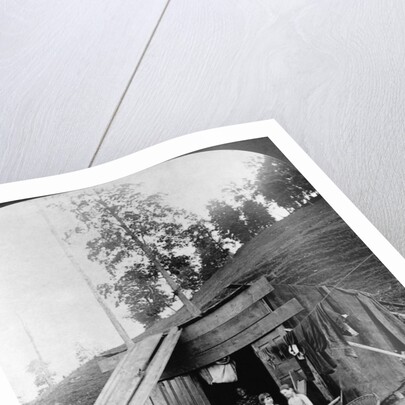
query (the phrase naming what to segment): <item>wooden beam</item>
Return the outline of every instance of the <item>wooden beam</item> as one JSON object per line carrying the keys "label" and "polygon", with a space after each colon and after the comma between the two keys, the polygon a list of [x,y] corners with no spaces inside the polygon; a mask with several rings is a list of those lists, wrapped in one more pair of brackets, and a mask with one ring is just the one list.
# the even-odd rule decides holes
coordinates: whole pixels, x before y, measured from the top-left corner
{"label": "wooden beam", "polygon": [[385,305],[394,306],[402,308],[405,308],[405,304],[401,303],[395,303],[379,300],[378,302],[381,304]]}
{"label": "wooden beam", "polygon": [[[327,385],[324,381],[322,377],[315,368],[310,361],[306,361],[314,377],[314,381],[313,382],[317,387],[326,400],[331,401],[333,400],[333,397],[329,390],[329,389]],[[327,404],[330,405],[332,404]]]}
{"label": "wooden beam", "polygon": [[392,312],[391,310],[391,314],[392,314],[399,317],[404,318],[405,318],[405,314],[404,313]]}
{"label": "wooden beam", "polygon": [[182,335],[180,339],[182,343],[192,340],[208,332],[213,330],[231,319],[274,290],[272,286],[265,277],[262,277],[253,284],[247,289],[239,294],[234,298],[218,308],[214,311],[205,315],[203,318],[198,319],[184,327]]}
{"label": "wooden beam", "polygon": [[339,396],[337,397],[327,404],[330,405],[334,405],[340,401],[341,397]]}
{"label": "wooden beam", "polygon": [[218,344],[203,352],[198,352],[194,354],[189,352],[185,353],[182,350],[182,345],[178,345],[175,352],[165,371],[162,376],[163,379],[174,377],[208,365],[239,350],[263,336],[303,310],[301,304],[294,298],[275,310],[275,311],[262,318],[255,323],[240,331],[235,335],[219,344]]}
{"label": "wooden beam", "polygon": [[348,342],[350,346],[351,346],[374,352],[383,354],[396,357],[403,359],[405,359],[405,354],[401,354],[394,352],[381,349],[353,342]]}
{"label": "wooden beam", "polygon": [[143,373],[151,357],[162,338],[162,334],[157,334],[148,337],[136,344],[132,349],[128,351],[125,357],[121,360],[97,399],[94,405],[123,405],[128,403],[143,377]]}
{"label": "wooden beam", "polygon": [[248,328],[272,312],[268,306],[261,299],[229,320],[225,322],[216,328],[206,333],[199,336],[198,337],[179,346],[179,350],[185,355],[189,353],[194,356],[196,353],[200,353],[220,344],[236,335],[242,331]]}
{"label": "wooden beam", "polygon": [[104,357],[102,356],[96,357],[97,363],[102,373],[108,372],[115,369],[123,357],[126,356],[127,352],[128,351],[124,351],[108,357]]}
{"label": "wooden beam", "polygon": [[[150,363],[141,382],[131,399],[128,405],[143,405],[147,400],[151,392],[157,383],[167,363],[180,336],[181,332],[178,328],[174,327],[164,339]],[[114,405],[121,405],[120,402],[115,402]],[[127,404],[125,401],[122,405]]]}
{"label": "wooden beam", "polygon": [[[265,277],[262,277],[232,299],[200,318],[195,319],[190,323],[185,326],[179,340],[183,344],[194,341],[196,339],[203,338],[194,344],[202,347],[206,347],[204,341],[208,341],[212,338],[207,334],[212,333],[212,337],[217,336],[217,339],[222,340],[226,339],[230,332],[236,328],[235,323],[239,322],[241,312],[251,310],[251,314],[247,313],[241,316],[251,318],[252,324],[256,321],[269,312],[268,307],[264,308],[261,304],[257,304],[262,308],[255,308],[254,305],[269,293],[275,290]],[[99,358],[98,362],[100,369],[104,372],[112,370],[116,367],[122,354],[118,354],[107,358]],[[224,330],[223,324],[227,325]],[[234,328],[228,330],[227,327]],[[223,332],[224,336],[220,337]],[[257,318],[253,317],[257,314]]]}

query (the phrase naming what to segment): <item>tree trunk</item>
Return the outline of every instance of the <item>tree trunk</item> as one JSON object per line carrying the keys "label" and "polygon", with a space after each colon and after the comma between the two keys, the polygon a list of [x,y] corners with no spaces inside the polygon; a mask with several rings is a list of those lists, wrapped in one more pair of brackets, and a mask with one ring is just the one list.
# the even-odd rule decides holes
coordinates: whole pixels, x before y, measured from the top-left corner
{"label": "tree trunk", "polygon": [[134,346],[134,344],[130,337],[119,321],[104,301],[93,284],[91,280],[87,275],[84,270],[81,266],[76,260],[74,256],[70,251],[67,244],[62,241],[58,235],[55,228],[45,213],[39,205],[38,206],[39,210],[43,217],[47,222],[51,232],[69,260],[82,277],[98,302],[111,322],[114,327],[125,343],[128,349]]}
{"label": "tree trunk", "polygon": [[119,216],[114,213],[111,209],[99,196],[98,202],[112,215],[119,224],[125,231],[134,241],[138,247],[142,250],[151,262],[155,265],[158,270],[163,276],[175,295],[179,298],[190,313],[195,316],[201,316],[201,312],[199,308],[190,301],[183,293],[180,288],[170,275],[170,273],[164,269],[164,268],[158,260],[153,252],[148,245],[141,241],[141,240],[122,220]]}

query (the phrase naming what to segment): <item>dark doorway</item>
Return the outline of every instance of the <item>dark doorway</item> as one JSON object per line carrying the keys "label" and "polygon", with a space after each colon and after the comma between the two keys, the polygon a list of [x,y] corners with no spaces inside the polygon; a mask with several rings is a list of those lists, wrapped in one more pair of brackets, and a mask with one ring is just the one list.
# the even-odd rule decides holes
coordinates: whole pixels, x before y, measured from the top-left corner
{"label": "dark doorway", "polygon": [[238,381],[233,383],[225,383],[208,385],[205,381],[201,381],[203,389],[212,405],[233,405],[237,402],[239,398],[236,393],[236,387],[243,387],[249,395],[257,397],[261,392],[269,392],[274,399],[275,404],[283,405],[287,405],[287,401],[280,393],[277,385],[267,371],[263,364],[257,357],[251,347],[248,346],[230,356],[235,363],[238,377]]}

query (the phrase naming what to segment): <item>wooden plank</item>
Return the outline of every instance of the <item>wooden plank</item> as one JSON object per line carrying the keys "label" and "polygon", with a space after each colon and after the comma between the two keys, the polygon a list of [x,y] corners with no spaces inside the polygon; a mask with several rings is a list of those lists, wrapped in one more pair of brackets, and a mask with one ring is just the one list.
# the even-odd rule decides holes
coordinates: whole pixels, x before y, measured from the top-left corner
{"label": "wooden plank", "polygon": [[187,375],[185,376],[181,376],[185,382],[187,386],[191,391],[193,393],[193,397],[198,397],[199,399],[196,403],[203,405],[211,405],[211,404],[202,388],[202,387],[198,379],[193,375]]}
{"label": "wooden plank", "polygon": [[162,392],[161,387],[161,382],[154,387],[154,388],[151,393],[150,398],[153,404],[154,405],[167,405],[168,403]]}
{"label": "wooden plank", "polygon": [[97,363],[102,373],[108,372],[115,369],[118,365],[121,360],[127,353],[126,351],[119,353],[109,357],[98,357],[97,359]]}
{"label": "wooden plank", "polygon": [[168,361],[172,354],[173,350],[179,339],[181,332],[177,327],[173,327],[170,331],[161,344],[152,359],[139,386],[131,399],[128,403],[130,405],[143,405],[149,396],[150,393],[158,381]]}
{"label": "wooden plank", "polygon": [[211,405],[197,380],[189,375],[184,375],[157,383],[157,387],[163,387],[166,394],[165,404],[174,405],[192,405],[196,404],[201,405]]}
{"label": "wooden plank", "polygon": [[192,381],[190,376],[189,375],[186,375],[182,376],[176,377],[176,380],[179,381],[184,388],[183,388],[187,394],[190,399],[190,405],[193,405],[194,403],[203,404],[205,403],[203,399],[200,395],[200,393],[196,388],[194,384],[194,381]]}
{"label": "wooden plank", "polygon": [[184,405],[193,405],[195,401],[190,396],[188,392],[183,385],[178,376],[175,378],[170,380],[169,383],[171,385],[172,389],[176,394],[176,396],[179,400],[179,404]]}
{"label": "wooden plank", "polygon": [[251,345],[254,351],[257,356],[262,362],[266,369],[273,379],[279,386],[281,385],[279,379],[277,365],[272,362],[277,360],[273,358],[270,364],[268,354],[263,349],[268,345],[269,341],[273,341],[274,336],[279,336],[286,332],[285,331],[284,327],[281,325],[274,330],[262,337],[256,341]]}
{"label": "wooden plank", "polygon": [[148,337],[136,344],[119,363],[95,403],[95,405],[108,405],[127,404],[143,377],[143,372],[162,337],[162,334],[157,334]]}
{"label": "wooden plank", "polygon": [[164,394],[168,404],[171,405],[177,405],[178,402],[177,399],[174,394],[168,381],[163,381],[161,384],[162,391]]}
{"label": "wooden plank", "polygon": [[328,387],[327,385],[321,376],[309,360],[308,359],[307,363],[313,374],[315,379],[313,382],[317,387],[326,400],[331,401],[334,399],[334,398],[330,392]]}
{"label": "wooden plank", "polygon": [[247,289],[231,300],[211,313],[208,314],[185,327],[180,340],[183,343],[192,340],[201,335],[213,330],[234,317],[271,292],[273,288],[266,278],[264,277],[258,280]]}
{"label": "wooden plank", "polygon": [[0,100],[0,108],[2,119],[0,123],[1,142],[0,155],[0,182],[13,181],[56,174],[86,168],[95,152],[121,98],[164,9],[167,0],[142,1],[111,1],[107,0],[91,1],[74,0],[63,2],[45,0],[39,1],[9,2],[0,16],[1,31],[8,34],[0,36],[0,86],[2,93]]}
{"label": "wooden plank", "polygon": [[349,345],[354,347],[378,353],[383,354],[390,356],[397,357],[403,359],[405,359],[405,354],[402,354],[391,351],[381,349],[370,346],[357,343],[348,341]]}
{"label": "wooden plank", "polygon": [[226,322],[214,329],[192,340],[180,345],[178,349],[181,353],[192,353],[193,357],[196,353],[200,353],[210,349],[210,348],[218,345],[222,342],[228,340],[242,331],[248,328],[270,313],[272,312],[267,305],[260,300]]}
{"label": "wooden plank", "polygon": [[166,379],[189,372],[196,369],[206,366],[218,360],[235,352],[252,343],[280,325],[284,322],[303,310],[303,308],[298,301],[294,298],[283,305],[254,324],[233,337],[210,349],[202,353],[199,353],[194,356],[192,353],[187,353],[186,356],[182,356],[181,350],[176,350],[176,356],[173,356],[161,378]]}
{"label": "wooden plank", "polygon": [[[264,276],[256,281],[247,289],[231,300],[227,302],[202,318],[195,320],[194,323],[189,324],[184,328],[180,338],[180,342],[184,343],[200,337],[202,335],[210,333],[210,331],[220,339],[222,331],[226,334],[234,329],[224,330],[220,328],[223,323],[229,322],[229,327],[240,319],[240,313],[247,310],[247,308],[252,308],[251,318],[257,313],[260,313],[260,308],[256,308],[251,306],[274,289]],[[120,354],[106,358],[98,358],[98,364],[103,373],[113,370],[116,366],[121,358],[125,353]],[[262,307],[263,312],[268,313],[267,307]],[[195,344],[201,344],[204,348],[204,344],[198,340]],[[205,339],[209,342],[211,338],[206,336],[203,340]],[[221,331],[217,333],[218,326]],[[235,322],[231,320],[236,317]],[[263,305],[257,304],[261,307]]]}

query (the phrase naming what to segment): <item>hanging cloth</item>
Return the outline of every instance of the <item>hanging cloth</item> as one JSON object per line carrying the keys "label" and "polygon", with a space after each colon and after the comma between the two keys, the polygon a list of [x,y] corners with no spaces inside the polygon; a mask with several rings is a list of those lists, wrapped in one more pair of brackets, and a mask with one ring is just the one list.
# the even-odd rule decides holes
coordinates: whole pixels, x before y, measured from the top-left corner
{"label": "hanging cloth", "polygon": [[328,345],[328,341],[318,326],[317,322],[309,317],[308,317],[297,327],[292,331],[298,344],[302,347],[306,355],[311,362],[320,374],[332,374],[338,365],[333,360],[326,351]]}
{"label": "hanging cloth", "polygon": [[398,351],[405,351],[405,327],[404,323],[400,321],[378,302],[372,298],[362,293],[358,293],[357,297],[360,302],[376,325],[378,325],[379,329],[385,333],[389,338]]}
{"label": "hanging cloth", "polygon": [[358,333],[351,328],[348,330],[343,317],[328,307],[320,303],[314,309],[300,324],[291,331],[287,333],[286,340],[292,351],[295,344],[308,358],[320,374],[332,374],[337,367],[336,363],[326,350],[330,348],[343,351],[345,355],[352,357],[357,357],[354,350],[345,339],[344,334],[353,333]]}
{"label": "hanging cloth", "polygon": [[221,383],[227,383],[234,382],[238,381],[235,364],[228,356],[207,367],[200,369],[199,372],[200,375],[209,385]]}
{"label": "hanging cloth", "polygon": [[344,321],[340,314],[338,314],[321,303],[316,306],[315,311],[311,315],[318,323],[320,327],[328,342],[328,346],[332,346],[335,350],[340,348],[344,351],[345,355],[352,357],[357,358],[357,354],[356,353],[346,340],[344,334],[346,330]]}
{"label": "hanging cloth", "polygon": [[329,313],[332,318],[337,325],[342,331],[343,335],[350,336],[358,336],[359,334],[355,329],[351,327],[349,323],[353,320],[354,316],[345,314],[342,312],[341,308],[335,298],[331,295],[329,295],[326,301],[328,306],[323,307],[328,310],[329,305],[333,311],[329,311]]}
{"label": "hanging cloth", "polygon": [[307,381],[314,381],[315,378],[307,362],[307,359],[304,348],[297,342],[294,333],[288,332],[284,338],[285,342],[288,346],[289,353],[293,355],[300,366],[304,374]]}

